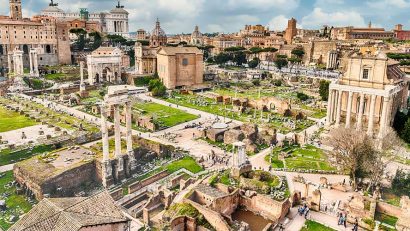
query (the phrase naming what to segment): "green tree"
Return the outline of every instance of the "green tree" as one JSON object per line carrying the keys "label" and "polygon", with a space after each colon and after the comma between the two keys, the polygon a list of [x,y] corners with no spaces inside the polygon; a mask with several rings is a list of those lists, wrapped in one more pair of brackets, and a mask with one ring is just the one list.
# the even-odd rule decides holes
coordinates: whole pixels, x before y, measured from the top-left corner
{"label": "green tree", "polygon": [[400,136],[405,142],[410,143],[410,117],[405,124],[403,129],[400,135]]}
{"label": "green tree", "polygon": [[280,70],[284,67],[286,67],[288,64],[288,60],[285,58],[277,58],[274,62],[277,68]]}
{"label": "green tree", "polygon": [[297,48],[293,49],[291,53],[293,53],[291,54],[297,57],[297,58],[302,59],[305,53],[306,52],[302,49],[304,48]]}
{"label": "green tree", "polygon": [[402,132],[408,119],[409,119],[408,115],[407,115],[399,110],[396,114],[394,119],[393,126],[394,129],[400,136]]}
{"label": "green tree", "polygon": [[159,79],[155,78],[150,80],[148,86],[149,91],[151,91],[152,95],[156,97],[161,97],[165,96],[166,92],[166,88],[163,84]]}
{"label": "green tree", "polygon": [[410,173],[407,173],[399,169],[396,173],[395,177],[393,179],[392,184],[392,188],[396,194],[401,195],[410,196]]}
{"label": "green tree", "polygon": [[259,59],[255,57],[254,59],[249,62],[248,63],[249,68],[256,68],[259,64],[260,60]]}
{"label": "green tree", "polygon": [[309,96],[304,93],[300,92],[297,92],[297,98],[302,101],[305,101],[309,99]]}
{"label": "green tree", "polygon": [[232,60],[232,61],[236,63],[236,65],[240,66],[245,63],[247,62],[246,55],[244,52],[238,52],[233,55],[234,56]]}
{"label": "green tree", "polygon": [[222,65],[229,61],[230,60],[232,60],[232,56],[226,53],[222,52],[223,53],[220,53],[214,57],[215,62],[220,65]]}
{"label": "green tree", "polygon": [[321,97],[322,100],[324,101],[328,101],[329,91],[330,82],[325,80],[321,80],[320,83],[319,89],[319,93]]}

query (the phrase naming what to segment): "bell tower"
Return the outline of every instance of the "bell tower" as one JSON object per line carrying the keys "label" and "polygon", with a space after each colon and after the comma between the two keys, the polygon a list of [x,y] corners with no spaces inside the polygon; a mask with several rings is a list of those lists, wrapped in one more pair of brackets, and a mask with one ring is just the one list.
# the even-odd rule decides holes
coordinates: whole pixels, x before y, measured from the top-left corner
{"label": "bell tower", "polygon": [[22,13],[21,0],[9,0],[10,12],[10,18],[14,20],[21,20],[22,18]]}

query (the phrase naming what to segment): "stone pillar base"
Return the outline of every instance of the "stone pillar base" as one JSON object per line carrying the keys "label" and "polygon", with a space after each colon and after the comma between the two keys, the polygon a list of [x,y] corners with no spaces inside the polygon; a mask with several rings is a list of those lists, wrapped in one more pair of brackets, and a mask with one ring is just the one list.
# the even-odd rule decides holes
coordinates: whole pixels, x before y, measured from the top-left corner
{"label": "stone pillar base", "polygon": [[125,160],[124,159],[125,155],[121,156],[116,159],[117,163],[115,171],[116,175],[116,178],[118,182],[120,182],[124,179],[126,178],[126,169],[125,171],[124,166]]}
{"label": "stone pillar base", "polygon": [[115,182],[114,178],[112,174],[112,163],[109,159],[108,161],[102,163],[102,183],[105,188],[108,188],[115,184]]}

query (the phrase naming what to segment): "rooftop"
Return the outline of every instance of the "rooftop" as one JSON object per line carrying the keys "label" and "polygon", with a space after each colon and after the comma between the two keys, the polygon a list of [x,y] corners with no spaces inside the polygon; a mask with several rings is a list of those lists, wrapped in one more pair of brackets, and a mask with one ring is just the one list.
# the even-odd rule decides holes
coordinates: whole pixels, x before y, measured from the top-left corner
{"label": "rooftop", "polygon": [[110,195],[105,191],[104,191],[89,197],[59,198],[48,198],[44,199],[19,221],[8,230],[13,231],[49,231],[53,230],[76,231],[86,227],[91,226],[127,222],[128,220],[123,214],[121,210],[116,206],[114,201]]}

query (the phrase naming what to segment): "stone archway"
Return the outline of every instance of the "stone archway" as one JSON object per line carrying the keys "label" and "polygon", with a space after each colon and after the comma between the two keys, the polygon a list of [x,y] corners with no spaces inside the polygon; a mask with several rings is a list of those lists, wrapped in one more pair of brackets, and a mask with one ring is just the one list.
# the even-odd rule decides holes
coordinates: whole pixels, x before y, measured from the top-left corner
{"label": "stone archway", "polygon": [[112,82],[112,73],[110,68],[109,67],[105,67],[104,69],[103,67],[102,76],[102,80],[105,81]]}

